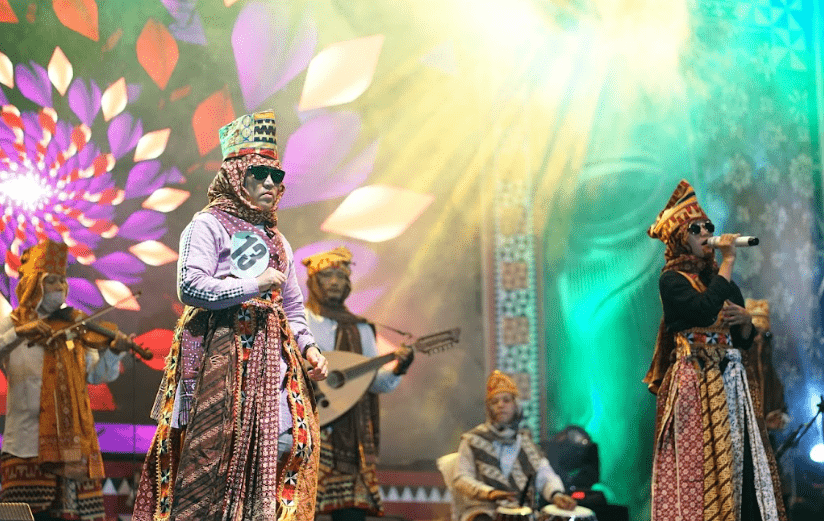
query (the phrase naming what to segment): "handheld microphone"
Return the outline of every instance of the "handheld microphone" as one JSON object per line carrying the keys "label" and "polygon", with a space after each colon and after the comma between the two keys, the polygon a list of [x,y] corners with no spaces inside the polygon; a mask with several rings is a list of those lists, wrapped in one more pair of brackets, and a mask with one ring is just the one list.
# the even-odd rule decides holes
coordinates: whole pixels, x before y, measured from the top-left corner
{"label": "handheld microphone", "polygon": [[[740,236],[734,240],[734,245],[737,247],[746,247],[755,246],[759,244],[759,240],[757,237],[749,236]],[[717,248],[720,240],[720,236],[713,236],[708,239],[707,243],[710,247]]]}

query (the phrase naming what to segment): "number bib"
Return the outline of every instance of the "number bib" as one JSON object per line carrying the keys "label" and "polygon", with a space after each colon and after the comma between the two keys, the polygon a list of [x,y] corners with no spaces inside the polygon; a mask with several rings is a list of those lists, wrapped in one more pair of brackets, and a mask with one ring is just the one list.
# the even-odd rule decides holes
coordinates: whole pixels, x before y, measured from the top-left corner
{"label": "number bib", "polygon": [[265,242],[257,233],[250,231],[237,231],[232,235],[231,242],[231,274],[239,278],[254,278],[263,273],[269,264],[270,256],[269,250]]}

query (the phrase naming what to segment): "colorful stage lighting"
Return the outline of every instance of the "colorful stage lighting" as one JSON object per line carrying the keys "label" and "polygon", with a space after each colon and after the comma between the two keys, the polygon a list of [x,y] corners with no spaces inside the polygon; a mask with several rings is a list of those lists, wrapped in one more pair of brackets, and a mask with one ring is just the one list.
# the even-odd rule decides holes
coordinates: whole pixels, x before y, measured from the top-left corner
{"label": "colorful stage lighting", "polygon": [[27,212],[42,210],[44,203],[50,199],[54,192],[42,177],[31,172],[21,172],[0,172],[0,206],[12,206]]}

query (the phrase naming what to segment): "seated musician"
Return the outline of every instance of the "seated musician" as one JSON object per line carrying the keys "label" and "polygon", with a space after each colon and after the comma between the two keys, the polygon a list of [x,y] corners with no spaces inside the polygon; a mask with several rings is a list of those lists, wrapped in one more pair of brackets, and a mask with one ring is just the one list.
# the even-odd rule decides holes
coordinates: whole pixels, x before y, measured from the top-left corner
{"label": "seated musician", "polygon": [[[413,360],[414,352],[411,348],[402,348],[398,354],[399,362],[393,370],[380,369],[367,393],[345,414],[321,430],[321,449],[318,479],[317,512],[331,515],[333,521],[362,521],[366,515],[382,515],[383,511],[375,466],[379,455],[378,444],[379,414],[378,393],[390,392],[397,387]],[[348,351],[371,357],[378,356],[374,326],[365,319],[352,313],[344,303],[351,290],[350,281],[352,254],[346,247],[340,247],[333,250],[312,255],[302,261],[307,268],[309,294],[305,306],[308,324],[322,351]]]}
{"label": "seated musician", "polygon": [[84,334],[68,342],[64,335],[46,343],[53,332],[84,316],[80,311],[63,308],[68,290],[66,279],[67,261],[67,245],[46,240],[24,251],[19,269],[20,278],[16,288],[18,306],[10,315],[0,318],[0,360],[8,382],[7,409],[2,447],[0,502],[21,502],[29,504],[36,520],[77,519],[92,521],[105,519],[102,491],[103,465],[87,390],[87,382],[95,384],[114,381],[120,373],[120,361],[131,344],[130,338],[117,331],[114,341]]}
{"label": "seated musician", "polygon": [[[534,489],[550,503],[564,510],[570,510],[576,508],[577,502],[565,493],[563,483],[539,448],[532,440],[528,430],[518,428],[522,417],[522,409],[517,399],[519,393],[513,380],[498,370],[492,372],[487,381],[486,404],[486,422],[463,434],[459,448],[457,465],[452,485],[453,493],[461,496],[459,518],[453,521],[489,521],[495,518],[497,506],[517,505],[522,490],[527,489],[526,506],[535,507]],[[535,479],[527,488],[530,477]]]}

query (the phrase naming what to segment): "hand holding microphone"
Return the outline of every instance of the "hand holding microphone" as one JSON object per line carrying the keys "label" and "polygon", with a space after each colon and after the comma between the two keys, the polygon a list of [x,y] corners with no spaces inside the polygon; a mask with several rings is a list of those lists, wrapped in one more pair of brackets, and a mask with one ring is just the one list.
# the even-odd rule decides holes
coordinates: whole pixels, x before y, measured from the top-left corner
{"label": "hand holding microphone", "polygon": [[[734,247],[748,247],[755,246],[759,244],[759,238],[752,236],[739,236],[733,240]],[[707,245],[713,248],[717,248],[722,247],[721,240],[722,236],[714,236],[707,239]]]}

